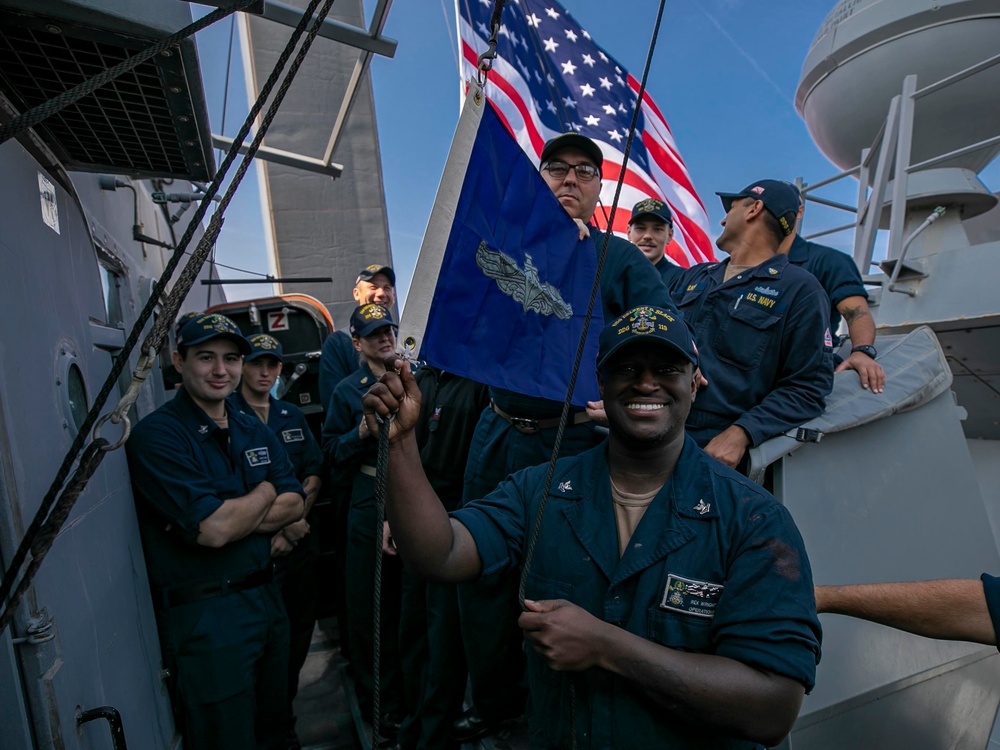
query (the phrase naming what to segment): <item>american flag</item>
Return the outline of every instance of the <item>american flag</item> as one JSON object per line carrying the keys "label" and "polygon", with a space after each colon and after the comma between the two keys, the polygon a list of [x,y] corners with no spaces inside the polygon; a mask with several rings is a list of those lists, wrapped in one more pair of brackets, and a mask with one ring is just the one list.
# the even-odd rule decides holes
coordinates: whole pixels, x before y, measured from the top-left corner
{"label": "american flag", "polygon": [[[556,0],[511,0],[504,6],[495,59],[484,91],[522,148],[537,162],[545,141],[559,133],[575,130],[599,143],[604,156],[601,200],[594,218],[599,227],[605,229],[624,158],[624,149],[639,90],[639,82],[602,49]],[[642,101],[613,230],[625,236],[632,205],[648,196],[666,201],[674,214],[674,239],[667,247],[668,257],[680,266],[715,260],[706,210],[692,183],[667,122],[647,91]],[[456,0],[463,79],[476,76],[478,56],[488,48],[493,0]]]}

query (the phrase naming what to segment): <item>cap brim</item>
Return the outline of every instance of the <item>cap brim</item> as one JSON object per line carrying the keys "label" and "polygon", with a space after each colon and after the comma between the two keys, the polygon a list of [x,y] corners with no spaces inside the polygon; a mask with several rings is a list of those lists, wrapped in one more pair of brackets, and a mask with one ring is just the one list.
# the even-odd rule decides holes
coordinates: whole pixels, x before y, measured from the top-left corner
{"label": "cap brim", "polygon": [[642,337],[631,337],[622,341],[617,342],[613,347],[598,360],[597,366],[599,370],[613,355],[624,347],[635,344],[644,343],[656,343],[672,349],[683,356],[686,360],[692,363],[696,368],[698,365],[697,359],[692,357],[689,353],[684,351],[681,347],[672,342],[657,336],[646,336]]}
{"label": "cap brim", "polygon": [[244,356],[244,362],[250,362],[265,356],[271,357],[277,360],[281,363],[283,363],[283,357],[271,351],[264,351],[252,352]]}
{"label": "cap brim", "polygon": [[375,321],[356,331],[354,334],[360,338],[366,337],[384,327],[391,327],[395,330],[399,330],[395,322],[389,321],[384,320]]}
{"label": "cap brim", "polygon": [[183,342],[183,345],[189,348],[193,347],[210,340],[221,338],[229,340],[236,344],[241,355],[245,357],[253,352],[252,347],[248,341],[243,337],[236,334],[220,332],[212,332],[211,334],[190,342]]}
{"label": "cap brim", "polygon": [[631,217],[628,223],[630,225],[644,216],[650,216],[671,226],[673,226],[673,220],[665,218],[658,214],[651,212],[642,212]]}
{"label": "cap brim", "polygon": [[725,212],[728,213],[731,208],[732,200],[743,197],[749,197],[742,193],[731,193],[715,192],[720,198]]}
{"label": "cap brim", "polygon": [[566,133],[551,139],[540,155],[540,163],[544,163],[555,153],[566,148],[575,148],[586,154],[600,170],[603,166],[603,153],[595,142],[585,136],[575,133]]}

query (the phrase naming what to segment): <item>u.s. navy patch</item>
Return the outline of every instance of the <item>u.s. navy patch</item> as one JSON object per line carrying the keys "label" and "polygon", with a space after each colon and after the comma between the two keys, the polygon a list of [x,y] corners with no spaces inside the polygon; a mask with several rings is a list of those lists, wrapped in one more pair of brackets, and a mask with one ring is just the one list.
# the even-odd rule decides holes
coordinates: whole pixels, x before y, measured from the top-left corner
{"label": "u.s. navy patch", "polygon": [[304,436],[302,428],[296,428],[294,429],[285,430],[281,432],[282,441],[287,443],[304,441]]}
{"label": "u.s. navy patch", "polygon": [[696,616],[712,618],[725,586],[720,584],[684,578],[671,573],[668,578],[660,605],[661,609],[676,611]]}
{"label": "u.s. navy patch", "polygon": [[251,448],[245,452],[246,459],[251,467],[255,467],[263,465],[267,465],[271,463],[269,455],[269,451],[267,447]]}

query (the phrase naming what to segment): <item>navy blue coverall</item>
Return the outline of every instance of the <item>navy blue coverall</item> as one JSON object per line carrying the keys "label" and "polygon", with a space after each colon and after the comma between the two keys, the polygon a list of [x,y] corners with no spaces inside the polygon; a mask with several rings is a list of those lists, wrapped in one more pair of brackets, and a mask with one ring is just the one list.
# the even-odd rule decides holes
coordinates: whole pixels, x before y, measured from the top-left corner
{"label": "navy blue coverall", "polygon": [[[789,513],[766,491],[704,453],[689,437],[673,473],[647,508],[624,553],[620,556],[605,444],[557,463],[526,585],[525,597],[535,600],[566,599],[604,621],[671,649],[722,656],[798,681],[808,690],[813,687],[822,631],[815,611],[812,576],[803,542]],[[599,668],[570,673],[552,671],[541,656],[528,649],[530,745],[534,748],[568,748],[574,715],[577,748],[627,748],[631,750],[685,748],[747,750],[761,746],[723,735],[703,722],[686,722],[651,699],[640,686]],[[490,494],[451,514],[472,533],[482,564],[482,578],[488,580],[520,566],[533,526],[548,467],[539,466],[516,473]],[[575,711],[571,708],[570,677],[575,684]]]}
{"label": "navy blue coverall", "polygon": [[[406,566],[404,570],[402,613],[400,624],[400,648],[408,713],[399,734],[402,749],[445,750],[451,747],[451,726],[461,713],[467,679],[465,656],[462,645],[456,585],[425,581]],[[454,510],[461,506],[464,471],[473,432],[480,414],[488,402],[488,387],[424,364],[414,376],[421,392],[421,412],[415,429],[422,465],[427,478],[446,510]]]}
{"label": "navy blue coverall", "polygon": [[832,350],[829,328],[829,302],[819,282],[809,273],[789,263],[787,256],[780,254],[724,282],[724,275],[728,262],[697,265],[682,272],[671,288],[679,308],[696,335],[702,372],[709,385],[699,390],[687,421],[687,432],[702,446],[734,423],[744,429],[754,447],[821,414],[833,381]]}
{"label": "navy blue coverall", "polygon": [[869,299],[859,270],[850,256],[833,248],[805,240],[797,234],[788,253],[789,262],[811,273],[820,283],[830,300],[830,322],[834,348],[841,342],[837,333],[842,318],[836,307],[845,299],[852,296],[860,296],[867,300]]}
{"label": "navy blue coverall", "polygon": [[[351,666],[363,712],[369,716],[373,692],[374,618],[374,583],[376,542],[381,540],[381,530],[376,530],[375,479],[374,475],[377,458],[377,443],[374,437],[360,438],[358,430],[363,416],[362,397],[377,380],[367,363],[362,363],[357,371],[343,379],[335,388],[327,411],[322,433],[323,446],[335,483],[350,483],[351,490],[347,529],[345,590],[349,613],[348,622]],[[381,592],[380,675],[380,708],[397,722],[403,711],[402,683],[398,646],[398,626],[400,614],[402,565],[398,557],[383,556]]]}
{"label": "navy blue coverall", "polygon": [[[319,536],[314,514],[310,513],[307,519],[310,525],[310,533],[287,555],[277,560],[276,568],[290,627],[289,677],[289,715],[293,716],[291,706],[298,692],[298,676],[308,654],[315,622],[318,581],[316,565],[320,552]],[[272,397],[269,400],[267,427],[279,438],[292,463],[296,478],[303,484],[308,476],[323,477],[323,454],[309,427],[304,412],[293,404]],[[257,416],[238,388],[230,398],[237,410],[250,417]]]}
{"label": "navy blue coverall", "polygon": [[[253,533],[216,549],[198,544],[199,524],[221,507],[223,501],[244,496],[266,479],[279,494],[302,491],[286,453],[275,435],[257,419],[227,407],[229,429],[223,432],[181,387],[174,398],[139,422],[126,445],[139,522],[166,669],[171,671],[175,712],[187,747],[197,750],[234,750],[282,748],[287,735],[288,621],[277,583],[271,580],[270,533]],[[262,580],[261,584],[229,592],[230,581]]]}

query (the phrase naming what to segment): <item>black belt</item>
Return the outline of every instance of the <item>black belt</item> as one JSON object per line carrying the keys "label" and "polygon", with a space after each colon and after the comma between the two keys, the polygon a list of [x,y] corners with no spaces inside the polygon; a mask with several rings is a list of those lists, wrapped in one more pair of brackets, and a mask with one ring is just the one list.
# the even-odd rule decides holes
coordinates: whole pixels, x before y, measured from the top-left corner
{"label": "black belt", "polygon": [[[555,428],[559,425],[561,417],[556,417],[539,420],[514,416],[502,410],[491,400],[490,407],[496,414],[509,423],[515,429],[524,434],[535,434],[543,429]],[[571,414],[568,421],[568,425],[577,425],[592,421],[585,411],[578,411]]]}
{"label": "black belt", "polygon": [[154,602],[164,609],[183,605],[231,593],[258,587],[272,582],[274,577],[272,565],[267,568],[247,574],[222,579],[218,581],[190,587],[167,587],[159,590],[158,594],[154,597]]}

